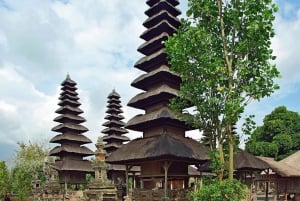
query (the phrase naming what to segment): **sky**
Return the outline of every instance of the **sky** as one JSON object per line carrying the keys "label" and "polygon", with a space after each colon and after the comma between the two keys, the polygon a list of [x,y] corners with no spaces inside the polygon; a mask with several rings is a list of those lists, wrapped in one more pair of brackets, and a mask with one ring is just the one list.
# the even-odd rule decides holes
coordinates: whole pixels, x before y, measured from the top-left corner
{"label": "sky", "polygon": [[[18,147],[16,142],[35,142],[46,143],[57,134],[50,130],[58,124],[52,120],[59,115],[54,112],[58,108],[60,85],[68,73],[77,84],[80,101],[83,104],[79,107],[85,112],[81,115],[88,121],[83,124],[90,130],[84,134],[94,142],[86,146],[95,151],[95,144],[103,129],[104,118],[107,107],[107,96],[114,89],[120,94],[125,118],[125,122],[137,114],[143,114],[142,110],[127,107],[127,102],[140,91],[130,86],[131,82],[140,75],[141,71],[133,67],[134,63],[143,56],[135,50],[144,42],[139,37],[145,29],[142,24],[147,18],[144,12],[148,7],[144,1],[140,0],[42,0],[0,0],[0,160],[11,160]],[[300,113],[300,41],[299,37],[300,29],[300,0],[275,0],[279,7],[274,24],[276,35],[272,40],[272,47],[277,58],[276,65],[282,76],[277,81],[281,88],[270,97],[258,102],[253,102],[247,107],[245,114],[254,114],[257,125],[261,125],[264,116],[268,114],[276,107],[284,105],[290,110]],[[179,8],[184,14],[187,8],[187,0],[180,0],[181,4]],[[132,139],[140,137],[142,133],[130,132],[128,136]],[[186,134],[198,140],[200,134],[196,131]]]}

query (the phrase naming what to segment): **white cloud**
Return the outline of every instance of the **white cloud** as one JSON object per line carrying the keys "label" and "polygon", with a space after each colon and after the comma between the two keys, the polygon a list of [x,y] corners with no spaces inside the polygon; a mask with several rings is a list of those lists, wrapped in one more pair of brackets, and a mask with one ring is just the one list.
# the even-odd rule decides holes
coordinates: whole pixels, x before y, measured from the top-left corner
{"label": "white cloud", "polygon": [[[72,79],[78,84],[81,107],[84,111],[83,116],[88,121],[83,124],[91,130],[85,134],[95,142],[101,134],[107,103],[107,95],[115,88],[121,97],[125,118],[125,122],[136,114],[140,114],[144,111],[125,106],[131,98],[140,91],[130,86],[131,82],[143,72],[133,68],[134,63],[143,56],[135,50],[143,41],[138,36],[146,29],[141,25],[147,17],[143,13],[148,7],[143,0],[128,0],[125,4],[123,0],[72,0],[65,2],[54,0],[28,0],[24,1],[16,0],[9,0],[5,8],[0,6],[0,112],[0,137],[2,142],[13,144],[21,140],[27,141],[41,138],[50,138],[57,134],[51,132],[51,128],[58,124],[52,121],[58,114],[53,113],[59,106],[57,105],[60,91],[60,84],[65,78],[66,74],[70,73]],[[277,97],[287,96],[293,92],[295,84],[299,84],[300,75],[298,66],[300,62],[297,54],[300,44],[298,38],[300,19],[299,15],[291,21],[278,17],[276,23],[276,30],[277,34],[273,44],[278,60],[278,67],[282,73],[283,77],[280,82],[282,89],[278,93]],[[254,104],[251,111],[261,116],[272,109],[272,104],[264,105]],[[140,133],[130,131],[130,137],[134,138],[140,136]],[[198,132],[194,131],[187,134],[189,136],[198,136]],[[181,10],[186,10],[186,2],[182,2]],[[89,147],[93,149],[93,143]]]}

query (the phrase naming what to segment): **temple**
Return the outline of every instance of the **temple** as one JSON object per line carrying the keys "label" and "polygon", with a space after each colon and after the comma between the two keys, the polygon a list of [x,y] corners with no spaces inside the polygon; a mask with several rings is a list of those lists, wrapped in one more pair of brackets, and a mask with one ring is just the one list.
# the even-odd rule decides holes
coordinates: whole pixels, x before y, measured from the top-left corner
{"label": "temple", "polygon": [[91,143],[91,140],[82,134],[88,131],[86,127],[80,124],[86,121],[83,117],[79,116],[84,112],[78,107],[82,104],[77,101],[79,100],[77,91],[76,83],[67,75],[66,79],[62,82],[61,86],[62,86],[58,105],[61,106],[55,111],[60,115],[53,120],[59,123],[59,125],[55,126],[52,131],[60,133],[54,137],[49,141],[52,143],[57,143],[61,145],[53,148],[50,152],[50,156],[55,156],[58,158],[55,162],[54,166],[57,171],[58,169],[59,177],[59,182],[66,184],[82,184],[86,183],[86,173],[93,173],[91,162],[82,158],[89,156],[94,155],[93,151],[82,145],[86,144]]}
{"label": "temple", "polygon": [[125,124],[122,120],[125,118],[121,115],[123,113],[120,99],[120,95],[114,90],[108,95],[107,108],[108,108],[106,112],[107,114],[108,115],[104,118],[107,120],[103,125],[103,126],[108,127],[101,131],[105,136],[103,137],[103,141],[106,142],[104,149],[107,153],[107,156],[114,151],[122,146],[123,143],[128,141],[131,140],[127,137],[123,135],[129,132],[124,128]]}
{"label": "temple", "polygon": [[133,81],[131,85],[136,88],[143,90],[143,92],[134,96],[127,105],[142,110],[146,113],[137,115],[128,121],[125,127],[135,131],[139,131],[143,133],[143,137],[132,141],[124,145],[109,156],[105,161],[112,164],[122,164],[127,166],[127,173],[132,166],[139,165],[141,169],[139,180],[141,189],[147,189],[164,188],[165,197],[167,197],[167,189],[183,189],[188,187],[188,166],[202,163],[209,159],[206,153],[207,149],[194,140],[190,138],[185,137],[185,131],[192,129],[188,125],[178,119],[174,114],[169,107],[170,99],[176,96],[180,88],[181,80],[179,76],[169,70],[167,55],[163,43],[167,38],[175,32],[180,25],[180,23],[177,17],[181,12],[175,7],[180,3],[176,0],[148,0],[146,3],[151,7],[144,13],[149,17],[143,24],[147,30],[140,37],[146,41],[137,50],[145,56],[135,63],[135,68],[145,72]]}

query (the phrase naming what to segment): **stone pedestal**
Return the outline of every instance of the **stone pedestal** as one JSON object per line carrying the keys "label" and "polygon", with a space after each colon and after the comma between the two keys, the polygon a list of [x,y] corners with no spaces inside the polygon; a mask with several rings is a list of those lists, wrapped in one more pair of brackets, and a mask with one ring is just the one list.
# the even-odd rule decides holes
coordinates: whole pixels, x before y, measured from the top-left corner
{"label": "stone pedestal", "polygon": [[89,190],[84,191],[84,196],[85,200],[90,201],[116,201],[117,199],[117,191],[116,187],[112,184],[112,182],[107,179],[107,175],[106,171],[107,169],[107,165],[102,161],[97,161],[94,167],[95,173],[95,180],[91,182],[89,186]]}

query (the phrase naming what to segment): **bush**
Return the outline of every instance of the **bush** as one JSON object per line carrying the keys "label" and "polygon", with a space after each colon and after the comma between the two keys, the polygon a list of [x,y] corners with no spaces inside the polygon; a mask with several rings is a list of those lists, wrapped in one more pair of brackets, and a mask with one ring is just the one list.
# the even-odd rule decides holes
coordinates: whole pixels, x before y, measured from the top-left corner
{"label": "bush", "polygon": [[246,197],[247,191],[247,187],[241,183],[237,180],[225,180],[221,182],[217,181],[219,180],[215,180],[209,185],[205,185],[200,189],[190,194],[190,200],[197,201],[241,201],[245,199]]}

